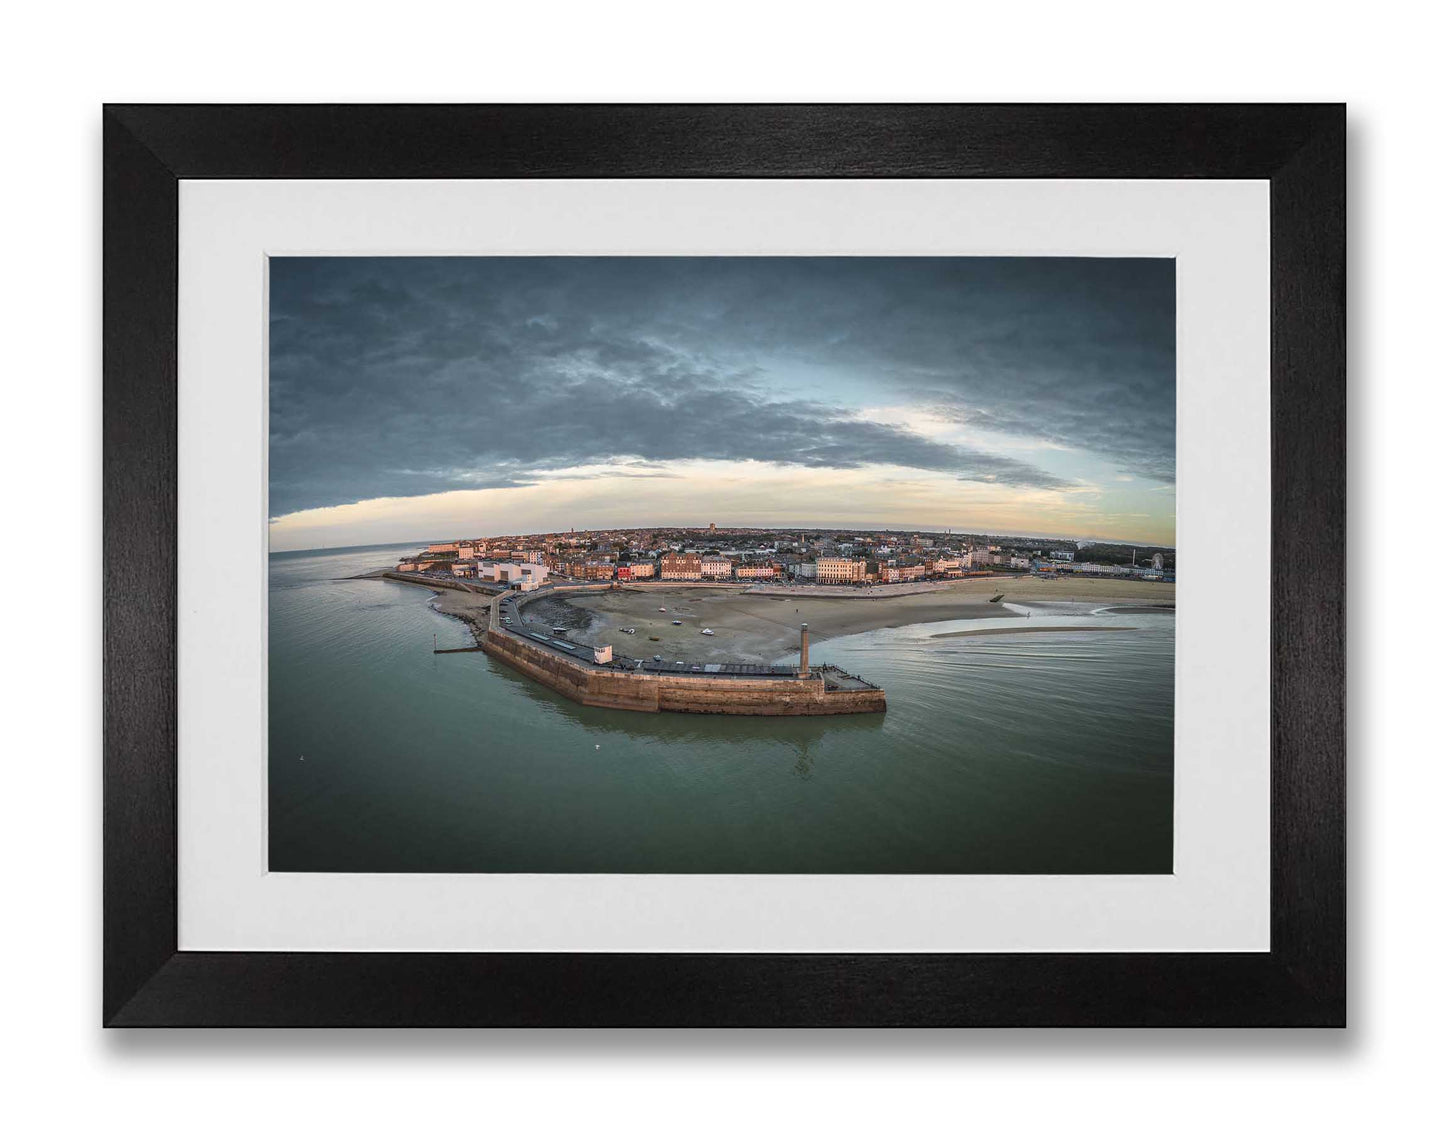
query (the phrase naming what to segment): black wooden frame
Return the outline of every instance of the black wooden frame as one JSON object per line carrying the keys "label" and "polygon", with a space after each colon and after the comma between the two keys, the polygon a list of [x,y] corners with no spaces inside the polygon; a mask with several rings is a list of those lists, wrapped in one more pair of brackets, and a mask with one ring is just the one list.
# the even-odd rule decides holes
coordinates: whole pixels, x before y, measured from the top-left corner
{"label": "black wooden frame", "polygon": [[[115,105],[104,109],[104,1023],[115,1026],[829,1025],[1340,1026],[1345,1014],[1344,782],[1344,543],[1345,324],[1344,107],[1336,105],[615,106],[355,105]],[[180,178],[303,178],[694,177],[1267,178],[1271,191],[1272,435],[1271,951],[1257,954],[682,955],[249,953],[177,951],[176,799],[177,247]]]}

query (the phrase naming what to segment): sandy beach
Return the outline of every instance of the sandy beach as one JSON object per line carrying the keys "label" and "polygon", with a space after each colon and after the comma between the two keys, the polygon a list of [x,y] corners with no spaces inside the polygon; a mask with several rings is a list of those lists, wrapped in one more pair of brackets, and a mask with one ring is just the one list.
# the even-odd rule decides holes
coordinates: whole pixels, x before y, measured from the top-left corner
{"label": "sandy beach", "polygon": [[[844,597],[831,598],[764,595],[703,587],[616,591],[595,595],[558,595],[530,602],[525,613],[531,621],[567,628],[569,640],[613,645],[617,653],[645,658],[660,653],[666,660],[774,662],[796,657],[799,625],[806,621],[813,641],[901,625],[951,620],[1020,617],[1006,606],[989,601],[1000,594],[1007,603],[1031,605],[1069,603],[1147,607],[1173,607],[1174,586],[1107,579],[1040,579],[1024,576],[955,583],[951,588],[889,598]],[[472,609],[461,592],[443,592],[441,609],[451,614]],[[636,627],[636,635],[621,634],[621,627]],[[704,627],[715,631],[711,637],[699,633]]]}
{"label": "sandy beach", "polygon": [[490,592],[460,589],[451,585],[451,581],[429,582],[424,578],[398,576],[386,568],[375,571],[347,577],[338,581],[355,580],[379,580],[413,585],[431,590],[437,598],[430,604],[434,610],[460,620],[467,624],[476,643],[480,645],[489,620],[489,606],[498,595]]}
{"label": "sandy beach", "polygon": [[476,642],[480,644],[488,622],[489,606],[495,595],[467,592],[451,589],[437,589],[437,598],[433,604],[437,611],[459,619],[467,623]]}

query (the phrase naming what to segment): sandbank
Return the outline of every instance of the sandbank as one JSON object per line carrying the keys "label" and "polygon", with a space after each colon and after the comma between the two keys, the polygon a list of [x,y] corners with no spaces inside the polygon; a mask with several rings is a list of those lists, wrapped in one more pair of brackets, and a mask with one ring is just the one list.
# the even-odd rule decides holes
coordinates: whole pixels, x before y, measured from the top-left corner
{"label": "sandbank", "polygon": [[[812,641],[911,624],[964,619],[1019,618],[1005,603],[1038,605],[1064,603],[1170,608],[1174,600],[1173,585],[1107,579],[1002,577],[953,583],[946,587],[886,598],[793,596],[784,591],[762,595],[732,588],[640,586],[597,594],[569,594],[564,590],[529,603],[524,613],[526,620],[567,629],[570,641],[612,645],[618,655],[688,661],[752,661],[766,663],[797,659],[800,623],[808,623]],[[623,627],[636,627],[636,635],[621,633]],[[715,631],[710,637],[699,633],[705,628]]]}

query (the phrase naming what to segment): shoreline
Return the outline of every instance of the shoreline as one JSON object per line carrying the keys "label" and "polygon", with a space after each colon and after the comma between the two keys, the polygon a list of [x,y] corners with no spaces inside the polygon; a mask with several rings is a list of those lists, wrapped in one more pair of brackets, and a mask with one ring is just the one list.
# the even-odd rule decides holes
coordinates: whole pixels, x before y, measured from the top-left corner
{"label": "shoreline", "polygon": [[[1116,608],[1122,613],[1172,613],[1174,607],[1156,587],[1141,593],[1137,582],[1106,579],[1041,580],[1011,576],[999,582],[979,581],[938,589],[905,591],[883,597],[811,595],[778,590],[759,600],[754,591],[712,584],[639,586],[586,591],[558,587],[528,604],[527,620],[546,627],[563,626],[569,640],[583,644],[612,645],[617,653],[645,659],[659,653],[667,661],[775,663],[798,656],[800,624],[807,622],[812,643],[902,626],[971,619],[1023,619],[1013,605],[1069,605]],[[466,625],[476,645],[483,643],[495,594],[464,589],[448,580],[433,581],[384,574],[354,578],[383,578],[427,588],[435,594],[428,606]],[[1005,626],[945,632],[937,637],[1063,630],[1127,630],[1135,627],[1082,625],[1045,627]],[[624,625],[637,629],[633,635],[620,633]],[[713,636],[700,635],[703,628],[713,629]],[[991,602],[1000,593],[1008,602]]]}
{"label": "shoreline", "polygon": [[489,608],[493,597],[447,589],[437,589],[433,598],[427,604],[436,612],[461,621],[467,626],[475,644],[480,646],[484,640],[490,615]]}
{"label": "shoreline", "polygon": [[1030,626],[989,628],[943,632],[929,635],[929,639],[941,639],[971,636],[1006,635],[1042,632],[1096,632],[1133,631],[1140,628],[1132,626],[1099,626],[1081,625],[1079,626]]}
{"label": "shoreline", "polygon": [[430,582],[412,578],[382,573],[375,575],[344,577],[350,579],[383,579],[423,588],[433,593],[424,605],[432,611],[460,621],[467,626],[475,644],[480,646],[484,639],[490,615],[490,605],[497,595],[460,589],[456,586]]}

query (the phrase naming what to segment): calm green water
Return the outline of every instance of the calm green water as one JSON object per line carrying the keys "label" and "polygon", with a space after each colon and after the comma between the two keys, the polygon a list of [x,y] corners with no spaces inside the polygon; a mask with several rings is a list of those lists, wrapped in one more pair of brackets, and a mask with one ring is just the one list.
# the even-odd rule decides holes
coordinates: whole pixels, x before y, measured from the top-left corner
{"label": "calm green water", "polygon": [[426,589],[378,581],[332,581],[395,561],[397,548],[275,554],[270,562],[270,863],[277,871],[997,873],[1158,873],[1172,868],[1173,614],[1112,614],[1083,606],[1034,608],[1028,625],[1081,622],[1139,627],[1129,632],[935,637],[986,622],[930,623],[814,644],[812,659],[837,663],[886,687],[890,709],[883,717],[757,718],[622,713],[576,706],[482,654],[432,655],[432,643],[471,645],[465,626],[430,610]]}

